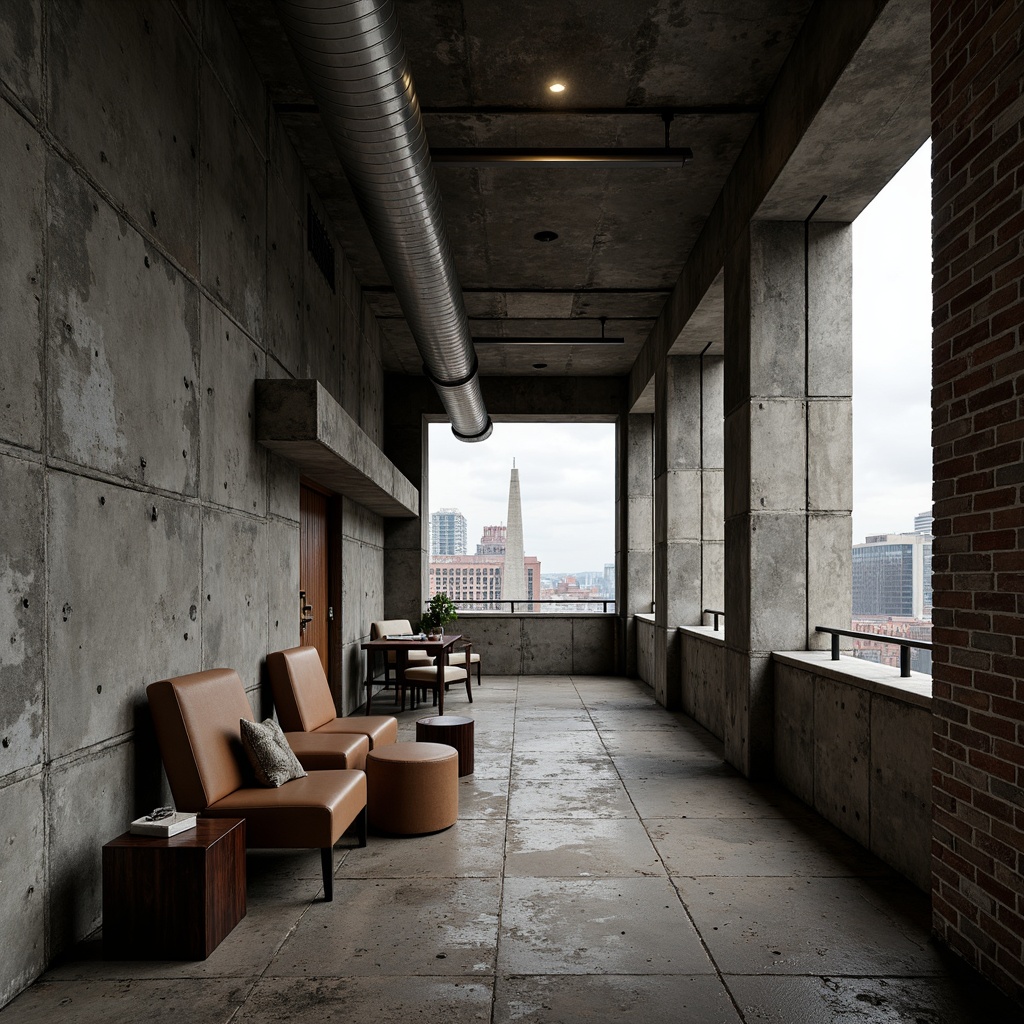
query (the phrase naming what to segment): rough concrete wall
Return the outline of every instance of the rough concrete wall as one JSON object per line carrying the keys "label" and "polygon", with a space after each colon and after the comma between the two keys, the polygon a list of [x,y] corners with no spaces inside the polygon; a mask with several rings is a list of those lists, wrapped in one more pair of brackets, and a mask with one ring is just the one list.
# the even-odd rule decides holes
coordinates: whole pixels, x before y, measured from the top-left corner
{"label": "rough concrete wall", "polygon": [[370,623],[383,617],[383,577],[384,555],[382,519],[351,501],[343,499],[342,568],[343,584],[342,607],[342,664],[339,696],[335,699],[344,714],[348,714],[365,701],[365,656],[359,645],[369,639]]}
{"label": "rough concrete wall", "polygon": [[908,701],[867,688],[854,678],[846,680],[775,660],[775,767],[777,779],[800,799],[927,892],[930,880],[930,783],[931,707],[919,698]]}
{"label": "rough concrete wall", "polygon": [[[265,453],[253,440],[253,380],[263,376],[318,376],[373,439],[382,437],[380,341],[335,238],[340,270],[333,293],[305,251],[306,179],[221,4],[113,3],[19,0],[0,5],[0,502],[4,526],[0,560],[0,842],[4,851],[0,904],[0,1005],[9,999],[61,951],[100,923],[100,848],[136,814],[167,797],[147,722],[144,686],[155,679],[225,664],[238,670],[257,713],[269,711],[260,686],[265,652],[297,643],[298,479],[294,467]],[[348,557],[372,591],[381,578],[381,521],[357,510],[345,510]]]}
{"label": "rough concrete wall", "polygon": [[933,920],[936,933],[964,958],[1017,998],[1024,999],[1024,820],[1021,797],[1024,778],[1024,576],[1022,486],[1024,482],[1021,331],[1024,318],[1020,237],[1024,219],[1022,115],[1024,108],[1024,66],[1021,59],[1024,6],[932,0],[933,217],[933,375],[934,521],[933,587],[935,732],[934,737]]}

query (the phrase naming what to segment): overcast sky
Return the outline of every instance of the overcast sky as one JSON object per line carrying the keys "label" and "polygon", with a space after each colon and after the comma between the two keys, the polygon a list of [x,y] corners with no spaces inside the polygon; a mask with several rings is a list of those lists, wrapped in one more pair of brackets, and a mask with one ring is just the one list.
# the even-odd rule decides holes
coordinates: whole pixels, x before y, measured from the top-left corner
{"label": "overcast sky", "polygon": [[[854,543],[871,534],[912,530],[914,515],[931,507],[930,352],[931,281],[929,173],[930,145],[926,145],[864,212],[854,225]],[[457,507],[468,519],[468,549],[472,554],[484,526],[507,522],[508,483],[514,456],[520,471],[525,552],[540,558],[543,572],[599,571],[614,558],[614,427],[610,424],[496,424],[491,438],[478,445],[455,441],[448,424],[431,424],[429,510]]]}
{"label": "overcast sky", "polygon": [[853,540],[860,543],[866,535],[913,530],[913,516],[931,508],[930,380],[931,374],[931,283],[930,142],[917,153],[854,223],[854,475]]}

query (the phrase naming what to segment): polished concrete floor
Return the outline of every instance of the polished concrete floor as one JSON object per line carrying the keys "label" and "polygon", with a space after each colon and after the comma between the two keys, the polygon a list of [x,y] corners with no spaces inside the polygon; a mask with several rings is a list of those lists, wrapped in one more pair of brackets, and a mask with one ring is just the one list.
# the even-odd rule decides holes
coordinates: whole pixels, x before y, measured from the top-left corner
{"label": "polished concrete floor", "polygon": [[[463,690],[452,689],[445,710],[476,719],[476,772],[460,783],[460,821],[446,833],[416,838],[371,837],[366,849],[338,847],[334,903],[321,903],[318,853],[250,853],[248,915],[207,961],[200,963],[104,962],[98,938],[88,942],[0,1013],[0,1022],[306,1022],[341,1021],[524,1024],[616,1021],[625,1024],[874,1021],[890,1024],[1003,1024],[1023,1017],[931,945],[926,897],[793,799],[774,789],[750,785],[723,762],[720,744],[692,721],[661,710],[641,683],[601,677],[485,678],[470,707]],[[421,710],[400,714],[402,739],[411,739]]]}

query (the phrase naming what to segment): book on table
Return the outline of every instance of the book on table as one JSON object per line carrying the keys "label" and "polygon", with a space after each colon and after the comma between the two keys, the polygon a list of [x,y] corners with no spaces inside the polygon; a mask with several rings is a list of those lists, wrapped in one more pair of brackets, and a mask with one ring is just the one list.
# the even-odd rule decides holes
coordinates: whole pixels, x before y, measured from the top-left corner
{"label": "book on table", "polygon": [[131,821],[130,832],[134,834],[157,837],[170,837],[195,827],[197,818],[196,813],[182,812],[175,812],[168,816],[155,820],[149,815]]}

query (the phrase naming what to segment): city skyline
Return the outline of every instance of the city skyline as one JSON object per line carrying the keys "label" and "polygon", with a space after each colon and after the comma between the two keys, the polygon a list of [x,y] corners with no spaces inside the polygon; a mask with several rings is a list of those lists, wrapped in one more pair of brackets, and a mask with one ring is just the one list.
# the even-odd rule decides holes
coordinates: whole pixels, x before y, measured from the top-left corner
{"label": "city skyline", "polygon": [[596,570],[615,560],[614,522],[615,508],[614,423],[508,423],[496,422],[492,436],[485,443],[468,445],[455,439],[446,423],[431,424],[429,434],[430,455],[429,508],[432,512],[442,506],[457,508],[467,518],[469,538],[479,537],[486,525],[506,525],[510,471],[514,460],[519,472],[522,507],[524,553],[538,557],[546,572],[573,572]]}

